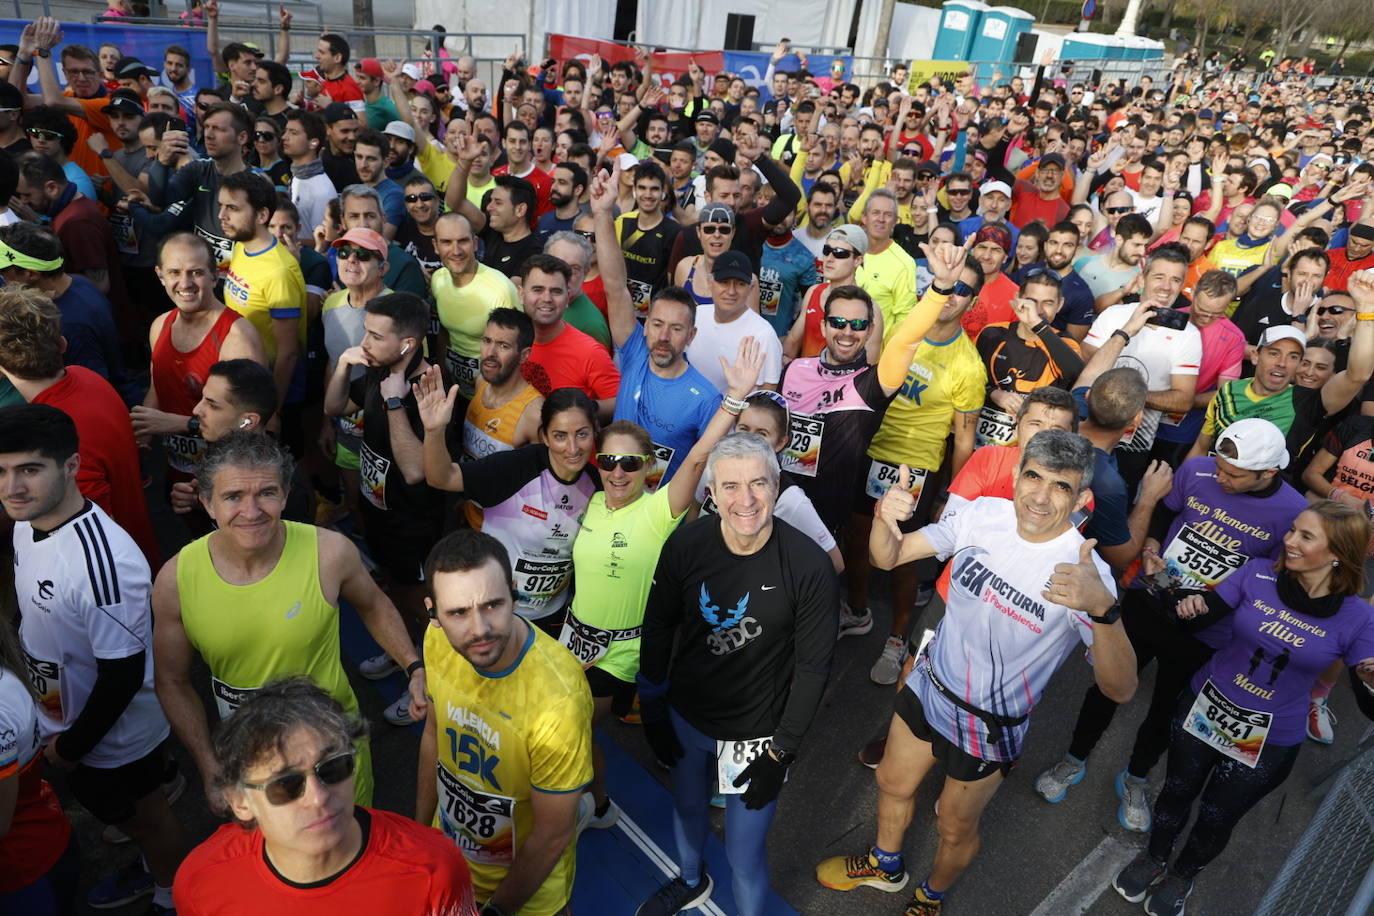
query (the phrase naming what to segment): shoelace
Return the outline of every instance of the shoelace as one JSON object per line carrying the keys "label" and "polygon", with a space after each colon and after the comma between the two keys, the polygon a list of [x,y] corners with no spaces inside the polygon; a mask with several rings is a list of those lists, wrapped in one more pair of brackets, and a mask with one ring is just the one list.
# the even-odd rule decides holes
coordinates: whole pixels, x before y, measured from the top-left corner
{"label": "shoelace", "polygon": [[846,872],[853,876],[869,874],[883,877],[887,874],[874,862],[868,853],[858,855],[846,857],[845,862]]}
{"label": "shoelace", "polygon": [[1065,760],[1062,760],[1054,766],[1051,772],[1052,778],[1059,781],[1066,781],[1071,778],[1074,772],[1078,769],[1079,765]]}
{"label": "shoelace", "polygon": [[1123,804],[1129,807],[1148,807],[1148,801],[1145,794],[1145,785],[1127,780],[1123,780]]}

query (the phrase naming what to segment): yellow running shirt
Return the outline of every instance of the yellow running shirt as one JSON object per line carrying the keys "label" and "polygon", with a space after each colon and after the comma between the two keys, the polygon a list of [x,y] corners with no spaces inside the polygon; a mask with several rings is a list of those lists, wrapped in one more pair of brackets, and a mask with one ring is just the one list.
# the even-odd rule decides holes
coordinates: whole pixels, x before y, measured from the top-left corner
{"label": "yellow running shirt", "polygon": [[466,285],[459,287],[454,284],[451,272],[443,268],[434,271],[431,278],[431,288],[440,322],[449,334],[449,346],[445,358],[446,368],[456,382],[463,397],[470,399],[474,395],[476,379],[480,376],[479,361],[481,339],[490,311],[499,307],[522,308],[517,290],[511,280],[498,270],[479,263],[476,272]]}
{"label": "yellow running shirt", "polygon": [[906,464],[911,467],[933,471],[940,468],[955,412],[975,412],[981,409],[986,395],[986,373],[976,349],[963,331],[946,343],[936,344],[926,339],[918,347],[912,364],[896,396],[890,405],[868,451],[869,457],[894,465]]}
{"label": "yellow running shirt", "polygon": [[[433,824],[454,841],[469,862],[476,899],[487,900],[503,879],[533,827],[532,792],[568,793],[581,791],[592,779],[591,744],[592,699],[583,671],[570,652],[536,627],[527,623],[528,636],[520,655],[511,666],[495,674],[479,671],[451,646],[443,630],[435,624],[426,628],[423,648],[429,696],[436,719],[438,804]],[[575,868],[575,840],[569,843],[543,884],[520,910],[521,916],[548,916],[561,912],[571,897]]]}
{"label": "yellow running shirt", "polygon": [[[286,542],[274,569],[256,583],[240,587],[225,582],[214,568],[207,535],[188,544],[178,553],[176,574],[182,621],[187,637],[211,670],[211,690],[221,719],[227,718],[254,690],[274,680],[291,675],[306,675],[355,717],[360,709],[341,664],[338,608],[327,601],[320,588],[318,530],[310,525],[285,521]],[[354,796],[358,804],[370,805],[374,780],[366,739],[359,744]]]}
{"label": "yellow running shirt", "polygon": [[256,253],[247,252],[242,242],[235,242],[224,276],[223,299],[228,306],[250,321],[260,334],[270,363],[276,359],[277,345],[272,326],[273,318],[295,318],[298,324],[298,338],[304,351],[306,290],[302,271],[295,257],[286,246],[274,239],[270,246]]}
{"label": "yellow running shirt", "polygon": [[890,242],[885,250],[878,254],[867,253],[855,274],[855,283],[869,293],[882,312],[885,341],[917,302],[915,261],[895,242]]}

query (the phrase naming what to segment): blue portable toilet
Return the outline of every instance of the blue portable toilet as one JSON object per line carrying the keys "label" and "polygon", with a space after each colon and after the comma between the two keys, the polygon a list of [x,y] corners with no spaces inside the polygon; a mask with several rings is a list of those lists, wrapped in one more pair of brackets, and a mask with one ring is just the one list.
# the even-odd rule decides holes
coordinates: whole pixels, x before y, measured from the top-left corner
{"label": "blue portable toilet", "polygon": [[1060,51],[1059,58],[1062,62],[1097,61],[1111,57],[1106,47],[1111,37],[1099,33],[1075,32],[1065,35]]}
{"label": "blue portable toilet", "polygon": [[1143,60],[1145,57],[1146,45],[1146,39],[1140,36],[1131,35],[1119,38],[1123,48],[1125,59],[1132,60]]}
{"label": "blue portable toilet", "polygon": [[1012,7],[998,6],[985,11],[970,50],[970,60],[1005,62],[1013,60],[1019,36],[1029,31],[1034,23],[1034,17],[1030,14]]}
{"label": "blue portable toilet", "polygon": [[943,7],[932,57],[937,60],[970,60],[970,52],[984,12],[990,8],[979,0],[947,0]]}

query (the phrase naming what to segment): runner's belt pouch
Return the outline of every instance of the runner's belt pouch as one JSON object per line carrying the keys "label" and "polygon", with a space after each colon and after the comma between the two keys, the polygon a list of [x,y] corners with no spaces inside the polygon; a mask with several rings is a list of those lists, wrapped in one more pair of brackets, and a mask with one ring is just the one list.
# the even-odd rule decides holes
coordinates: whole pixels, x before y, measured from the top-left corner
{"label": "runner's belt pouch", "polygon": [[977,708],[960,697],[944,684],[935,673],[927,652],[924,659],[926,666],[926,671],[937,691],[960,709],[973,715],[980,719],[986,727],[988,741],[995,744],[1001,740],[1003,727],[1014,727],[1027,721],[1028,713],[1012,718]]}

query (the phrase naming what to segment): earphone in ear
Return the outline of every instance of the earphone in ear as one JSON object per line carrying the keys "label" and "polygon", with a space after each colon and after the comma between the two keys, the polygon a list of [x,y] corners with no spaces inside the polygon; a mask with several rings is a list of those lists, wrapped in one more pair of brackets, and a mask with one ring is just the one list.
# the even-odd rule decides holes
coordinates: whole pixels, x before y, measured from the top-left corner
{"label": "earphone in ear", "polygon": [[410,346],[409,344],[404,344],[400,352],[403,356],[407,352]]}
{"label": "earphone in ear", "polygon": [[240,421],[238,429],[248,429],[251,425],[252,422],[251,419],[245,418]]}

